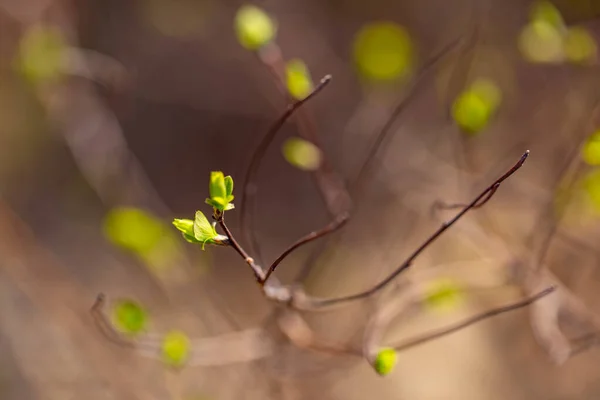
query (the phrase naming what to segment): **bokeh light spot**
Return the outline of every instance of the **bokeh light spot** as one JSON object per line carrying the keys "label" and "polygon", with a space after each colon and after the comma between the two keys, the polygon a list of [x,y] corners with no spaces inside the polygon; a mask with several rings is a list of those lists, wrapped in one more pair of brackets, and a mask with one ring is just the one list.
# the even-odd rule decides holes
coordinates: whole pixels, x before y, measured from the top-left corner
{"label": "bokeh light spot", "polygon": [[168,365],[175,367],[180,367],[184,365],[189,358],[190,348],[190,339],[186,334],[180,331],[172,331],[167,333],[163,339],[162,346],[162,360]]}
{"label": "bokeh light spot", "polygon": [[322,157],[320,149],[313,144],[305,140],[298,138],[291,138],[286,140],[283,146],[283,154],[285,159],[294,166],[300,169],[309,171],[318,169],[321,163]]}
{"label": "bokeh light spot", "polygon": [[257,50],[264,46],[275,38],[277,27],[276,21],[272,18],[263,10],[253,5],[245,5],[239,8],[235,17],[235,30],[239,41],[245,49],[253,50]]}
{"label": "bokeh light spot", "polygon": [[118,330],[124,333],[132,335],[136,335],[142,332],[146,328],[147,322],[147,314],[140,304],[132,300],[121,300],[114,305],[113,310],[113,322]]}
{"label": "bokeh light spot", "polygon": [[367,79],[379,81],[389,81],[404,78],[411,72],[413,61],[413,47],[410,36],[402,26],[392,22],[374,22],[366,25],[360,29],[354,40],[354,58],[360,74]]}
{"label": "bokeh light spot", "polygon": [[309,95],[313,88],[313,83],[308,69],[305,63],[301,60],[297,59],[293,59],[286,64],[286,84],[289,92],[292,97],[298,100],[304,99],[305,97]]}
{"label": "bokeh light spot", "polygon": [[36,25],[26,31],[20,42],[18,58],[16,64],[18,70],[31,82],[35,84],[47,83],[51,83],[62,77],[65,68],[66,58],[66,43],[61,33],[58,29],[40,25]]}

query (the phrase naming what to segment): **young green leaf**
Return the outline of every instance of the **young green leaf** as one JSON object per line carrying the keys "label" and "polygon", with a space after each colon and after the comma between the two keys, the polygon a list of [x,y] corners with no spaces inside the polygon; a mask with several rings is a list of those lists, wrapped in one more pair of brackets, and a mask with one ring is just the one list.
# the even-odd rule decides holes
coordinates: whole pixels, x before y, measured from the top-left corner
{"label": "young green leaf", "polygon": [[195,219],[193,225],[193,233],[196,240],[202,243],[202,247],[204,250],[204,245],[214,239],[218,235],[214,226],[210,224],[210,223],[206,217],[201,211],[197,211],[195,215]]}
{"label": "young green leaf", "polygon": [[225,180],[223,172],[218,171],[211,172],[210,180],[209,191],[211,198],[220,198],[225,199],[227,196],[227,192],[225,184]]}
{"label": "young green leaf", "polygon": [[391,373],[397,362],[397,354],[395,350],[391,348],[382,348],[378,353],[374,361],[373,366],[375,370],[379,375],[383,376],[387,375]]}
{"label": "young green leaf", "polygon": [[167,364],[174,367],[180,367],[184,365],[189,358],[190,348],[190,339],[185,333],[178,331],[172,331],[167,333],[163,339],[161,348],[163,361]]}
{"label": "young green leaf", "polygon": [[233,179],[229,176],[225,177],[222,171],[213,171],[211,173],[209,187],[210,198],[206,198],[206,203],[221,211],[233,210],[234,206],[231,202],[234,198],[232,194],[233,190]]}
{"label": "young green leaf", "polygon": [[146,313],[140,304],[132,300],[123,300],[114,305],[112,318],[113,322],[118,330],[126,334],[135,335],[141,333],[146,328],[147,322],[147,318]]}
{"label": "young green leaf", "polygon": [[194,232],[194,221],[187,219],[174,219],[173,224],[177,229],[181,231],[183,236],[185,240],[191,243],[199,243],[201,242],[195,239]]}
{"label": "young green leaf", "polygon": [[226,192],[227,198],[230,199],[229,201],[233,200],[233,193],[234,183],[232,177],[228,175],[224,178],[225,182]]}

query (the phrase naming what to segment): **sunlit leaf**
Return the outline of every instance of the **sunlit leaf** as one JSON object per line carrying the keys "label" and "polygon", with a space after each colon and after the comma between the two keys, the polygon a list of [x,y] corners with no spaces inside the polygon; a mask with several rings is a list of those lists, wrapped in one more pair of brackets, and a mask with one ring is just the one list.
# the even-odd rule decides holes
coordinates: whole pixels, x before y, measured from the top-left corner
{"label": "sunlit leaf", "polygon": [[126,334],[135,335],[140,333],[147,327],[147,315],[145,311],[139,303],[132,300],[121,300],[114,305],[112,319],[115,326],[118,330]]}
{"label": "sunlit leaf", "polygon": [[190,350],[190,339],[185,333],[178,331],[172,331],[167,333],[163,339],[161,348],[163,361],[168,365],[175,367],[180,367],[184,365],[189,358]]}
{"label": "sunlit leaf", "polygon": [[405,78],[410,74],[413,64],[413,47],[410,36],[404,28],[394,22],[375,22],[363,26],[357,34],[354,40],[353,50],[355,61],[362,76],[368,79],[378,81],[390,81]]}
{"label": "sunlit leaf", "polygon": [[19,52],[16,66],[22,74],[34,84],[54,82],[62,77],[65,69],[67,45],[63,36],[59,30],[55,28],[40,25],[36,25],[26,31],[19,44]]}
{"label": "sunlit leaf", "polygon": [[394,349],[390,348],[384,348],[379,351],[374,361],[373,366],[375,370],[379,375],[383,376],[387,375],[392,372],[397,362],[397,353]]}
{"label": "sunlit leaf", "polygon": [[564,51],[567,59],[572,62],[577,63],[588,63],[596,60],[597,56],[597,45],[595,40],[587,30],[582,28],[570,28],[567,32],[564,39]]}
{"label": "sunlit leaf", "polygon": [[233,180],[231,176],[225,176],[224,181],[225,181],[226,193],[227,198],[232,198],[233,200],[233,194],[234,184]]}
{"label": "sunlit leaf", "polygon": [[321,164],[322,156],[320,149],[313,144],[305,140],[298,138],[291,138],[286,140],[282,149],[284,157],[290,164],[300,169],[309,171],[318,169]]}
{"label": "sunlit leaf", "polygon": [[206,198],[206,203],[221,211],[226,211],[234,208],[234,205],[230,202],[235,198],[229,191],[229,190],[233,191],[233,180],[231,176],[225,177],[222,171],[212,171],[210,177],[209,188],[210,198]]}
{"label": "sunlit leaf", "polygon": [[178,230],[182,232],[183,236],[188,242],[193,243],[201,243],[194,237],[194,221],[187,219],[174,219],[173,224]]}
{"label": "sunlit leaf", "polygon": [[556,26],[549,22],[544,20],[536,20],[526,25],[522,31],[519,40],[519,47],[522,54],[528,61],[536,63],[555,63],[564,60],[563,37],[561,32]]}
{"label": "sunlit leaf", "polygon": [[308,69],[306,65],[302,60],[295,59],[290,61],[286,65],[286,85],[291,96],[298,100],[304,99],[305,97],[309,95],[313,88],[313,83]]}
{"label": "sunlit leaf", "polygon": [[432,311],[447,311],[454,310],[462,304],[464,299],[464,292],[458,283],[451,280],[437,280],[430,283],[426,289],[424,300],[425,305]]}
{"label": "sunlit leaf", "polygon": [[269,16],[264,10],[252,5],[244,5],[238,9],[235,18],[235,29],[239,42],[246,48],[250,50],[257,50],[272,41],[275,37],[277,30],[277,22]]}

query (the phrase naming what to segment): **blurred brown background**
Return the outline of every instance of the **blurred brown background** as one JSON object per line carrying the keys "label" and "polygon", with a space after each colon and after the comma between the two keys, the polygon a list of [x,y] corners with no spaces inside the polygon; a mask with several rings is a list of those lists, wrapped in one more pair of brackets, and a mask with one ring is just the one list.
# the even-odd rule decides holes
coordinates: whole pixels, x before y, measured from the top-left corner
{"label": "blurred brown background", "polygon": [[[180,239],[166,241],[165,253],[136,255],[114,245],[106,236],[105,217],[115,207],[137,207],[168,225],[173,218],[191,218],[196,209],[204,209],[209,171],[220,169],[240,183],[257,140],[286,106],[268,70],[238,43],[232,26],[240,2],[208,0],[71,0],[0,0],[0,399],[373,399],[597,399],[600,395],[599,354],[593,349],[555,367],[532,337],[526,310],[518,310],[400,354],[397,369],[387,378],[378,377],[365,361],[325,356],[295,349],[282,339],[272,357],[249,363],[185,368],[179,372],[108,342],[96,329],[88,311],[98,292],[138,299],[151,312],[153,328],[161,332],[175,327],[198,339],[261,325],[270,333],[272,306],[262,299],[247,267],[231,249],[209,248],[204,252]],[[351,49],[356,32],[367,22],[389,19],[405,27],[414,41],[416,71],[449,43],[461,36],[467,42],[444,57],[426,77],[372,159],[367,186],[356,195],[354,220],[332,240],[305,280],[307,291],[322,296],[345,294],[365,288],[401,262],[447,215],[430,213],[434,200],[466,201],[516,161],[525,149],[532,150],[528,164],[504,185],[490,204],[473,214],[420,257],[414,268],[447,267],[449,273],[481,275],[482,281],[501,282],[499,270],[512,255],[539,255],[546,237],[553,237],[546,260],[553,271],[593,309],[600,308],[598,260],[599,217],[573,215],[554,227],[557,187],[565,184],[564,171],[578,163],[578,148],[598,128],[599,66],[527,62],[516,45],[533,2],[521,0],[402,1],[283,0],[255,2],[279,21],[278,42],[286,58],[303,58],[315,80],[332,73],[333,83],[306,106],[314,115],[327,157],[345,179],[351,181],[368,155],[367,151],[412,83],[370,86],[357,74]],[[298,132],[292,121],[283,128],[260,168],[256,233],[269,260],[291,242],[326,222],[326,211],[310,176],[288,164],[279,151],[284,140]],[[15,67],[24,35],[39,22],[59,29],[73,52],[68,77],[50,85],[32,85]],[[457,128],[449,112],[454,97],[478,75],[495,80],[504,96],[497,116],[482,134],[470,137]],[[465,309],[449,315],[425,315],[399,322],[390,336],[404,336],[454,321],[460,316],[518,298],[518,291],[504,288],[478,294]],[[322,334],[345,340],[358,333],[372,304],[359,304],[308,319]],[[554,1],[568,25],[584,26],[595,39],[600,33],[599,1]],[[282,281],[292,281],[315,246],[311,244],[290,258],[277,272]],[[234,210],[228,220],[234,233],[240,226]],[[76,63],[80,56],[89,61],[89,70]]]}

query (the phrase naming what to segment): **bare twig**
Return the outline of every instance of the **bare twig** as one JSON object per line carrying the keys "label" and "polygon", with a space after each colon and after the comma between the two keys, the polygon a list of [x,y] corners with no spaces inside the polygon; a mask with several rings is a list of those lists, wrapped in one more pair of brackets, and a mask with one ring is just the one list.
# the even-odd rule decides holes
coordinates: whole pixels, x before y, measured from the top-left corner
{"label": "bare twig", "polygon": [[496,192],[501,183],[517,171],[523,165],[529,154],[529,150],[524,153],[516,164],[483,191],[472,201],[468,204],[449,221],[445,223],[417,248],[401,265],[388,276],[373,287],[365,291],[353,295],[330,299],[325,299],[318,302],[319,306],[323,307],[345,302],[363,299],[383,289],[388,284],[404,271],[409,268],[413,261],[428,247],[449,228],[457,222],[463,216],[477,205],[484,199],[489,200],[488,195]]}
{"label": "bare twig", "polygon": [[556,286],[551,286],[532,296],[512,304],[492,309],[440,330],[425,334],[399,343],[392,346],[394,348],[398,351],[406,350],[406,349],[420,345],[439,338],[458,331],[479,322],[501,314],[525,307],[550,294],[556,290]]}
{"label": "bare twig", "polygon": [[249,210],[253,210],[254,199],[256,191],[254,180],[261,162],[268,147],[278,132],[288,119],[304,104],[319,93],[331,80],[331,75],[326,75],[307,97],[290,104],[285,111],[269,128],[253,154],[243,182],[243,199],[240,209],[240,216],[241,228],[249,244],[252,253],[257,255],[258,249],[258,245],[256,239],[249,226]]}

